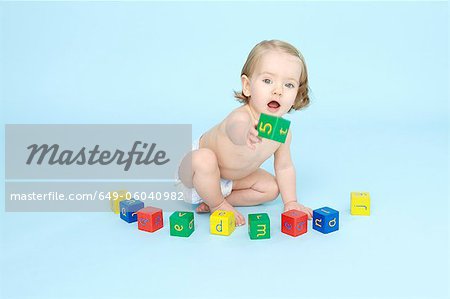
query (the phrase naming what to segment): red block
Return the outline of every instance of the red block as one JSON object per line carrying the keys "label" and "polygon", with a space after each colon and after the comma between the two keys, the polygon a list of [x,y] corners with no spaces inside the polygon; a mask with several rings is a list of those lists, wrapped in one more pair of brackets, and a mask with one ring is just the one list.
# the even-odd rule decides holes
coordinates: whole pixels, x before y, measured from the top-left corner
{"label": "red block", "polygon": [[291,210],[286,212],[282,213],[281,222],[281,231],[286,234],[290,235],[294,237],[301,235],[307,232],[307,228],[308,216],[307,214],[298,210]]}
{"label": "red block", "polygon": [[148,207],[141,209],[137,212],[138,222],[138,229],[144,231],[153,232],[163,227],[163,219],[162,210],[158,208],[151,207]]}

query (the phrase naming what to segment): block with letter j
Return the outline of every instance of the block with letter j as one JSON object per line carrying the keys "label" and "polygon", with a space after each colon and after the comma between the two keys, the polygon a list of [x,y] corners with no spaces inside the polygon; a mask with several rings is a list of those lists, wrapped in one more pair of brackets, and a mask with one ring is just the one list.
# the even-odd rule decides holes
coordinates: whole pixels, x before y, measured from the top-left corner
{"label": "block with letter j", "polygon": [[369,216],[370,214],[370,196],[369,192],[351,192],[351,205],[350,212],[351,210],[351,215],[358,215]]}
{"label": "block with letter j", "polygon": [[261,113],[257,128],[258,132],[258,136],[280,142],[284,143],[286,139],[290,125],[290,121],[282,118],[269,115]]}

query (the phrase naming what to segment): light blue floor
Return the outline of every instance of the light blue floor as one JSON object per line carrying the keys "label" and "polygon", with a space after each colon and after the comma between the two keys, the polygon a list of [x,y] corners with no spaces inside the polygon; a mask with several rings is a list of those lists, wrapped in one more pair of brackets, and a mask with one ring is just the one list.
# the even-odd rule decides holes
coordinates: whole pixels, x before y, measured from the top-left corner
{"label": "light blue floor", "polygon": [[[230,237],[209,235],[208,215],[195,215],[195,233],[188,239],[170,237],[167,224],[169,213],[164,214],[165,228],[152,234],[137,230],[136,224],[127,224],[113,213],[7,213],[2,216],[2,265],[4,298],[148,298],[149,294],[154,298],[192,297],[217,298],[234,296],[241,298],[278,297],[333,298],[444,298],[448,287],[448,197],[447,188],[448,178],[446,141],[440,133],[404,134],[385,131],[357,137],[364,149],[352,146],[355,132],[341,132],[333,137],[322,131],[323,143],[316,141],[303,152],[311,159],[300,159],[299,189],[303,202],[313,208],[328,205],[340,211],[340,231],[325,235],[311,229],[310,222],[308,234],[295,238],[280,233],[280,201],[258,207],[240,208],[241,213],[268,212],[271,219],[272,238],[268,240],[250,241],[246,226],[238,228]],[[349,211],[349,193],[353,190],[366,190],[372,193],[372,215],[368,217],[350,216]],[[384,149],[377,146],[382,141],[390,146]],[[331,143],[334,151],[326,149]],[[319,156],[326,160],[318,163]]]}

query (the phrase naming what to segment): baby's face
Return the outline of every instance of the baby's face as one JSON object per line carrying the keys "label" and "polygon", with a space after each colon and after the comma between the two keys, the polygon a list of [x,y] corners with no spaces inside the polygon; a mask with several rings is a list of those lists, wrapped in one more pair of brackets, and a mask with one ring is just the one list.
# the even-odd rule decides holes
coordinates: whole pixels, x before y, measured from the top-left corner
{"label": "baby's face", "polygon": [[263,54],[255,68],[254,72],[249,79],[243,78],[243,89],[251,96],[249,104],[255,112],[268,114],[276,116],[281,116],[288,112],[294,103],[298,90],[300,77],[302,69],[301,61],[298,57],[276,50],[269,50]]}

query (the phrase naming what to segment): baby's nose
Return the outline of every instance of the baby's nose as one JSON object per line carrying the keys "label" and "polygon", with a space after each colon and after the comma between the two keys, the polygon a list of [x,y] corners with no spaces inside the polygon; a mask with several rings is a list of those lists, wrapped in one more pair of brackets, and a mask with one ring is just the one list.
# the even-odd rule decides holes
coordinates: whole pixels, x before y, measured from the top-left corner
{"label": "baby's nose", "polygon": [[274,88],[273,93],[274,94],[281,95],[282,93],[282,87],[278,85]]}

